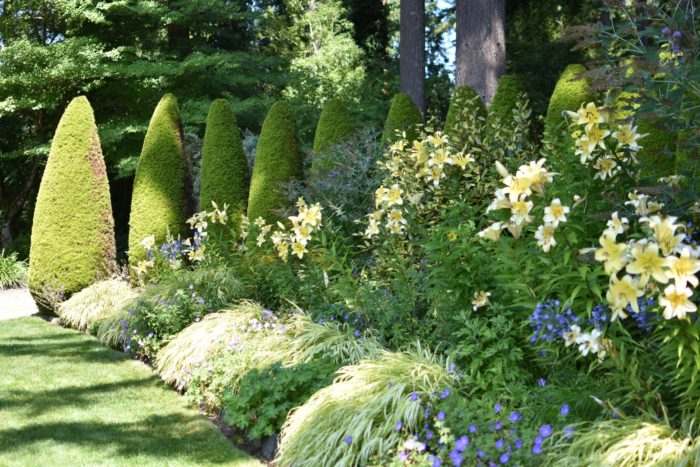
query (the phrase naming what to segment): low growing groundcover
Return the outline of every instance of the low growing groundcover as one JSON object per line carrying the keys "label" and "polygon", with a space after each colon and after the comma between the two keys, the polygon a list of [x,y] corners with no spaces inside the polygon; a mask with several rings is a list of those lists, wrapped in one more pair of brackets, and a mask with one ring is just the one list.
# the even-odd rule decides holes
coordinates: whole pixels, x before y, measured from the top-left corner
{"label": "low growing groundcover", "polygon": [[0,321],[0,465],[218,465],[251,466],[261,464],[231,445],[212,423],[193,409],[189,409],[177,393],[165,386],[147,366],[120,353],[102,346],[92,337],[48,323],[33,317]]}

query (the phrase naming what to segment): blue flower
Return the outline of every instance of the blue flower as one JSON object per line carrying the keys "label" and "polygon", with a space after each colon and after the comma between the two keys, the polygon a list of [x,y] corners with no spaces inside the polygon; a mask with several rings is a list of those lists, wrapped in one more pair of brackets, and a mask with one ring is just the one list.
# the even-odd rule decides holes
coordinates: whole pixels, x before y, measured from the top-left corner
{"label": "blue flower", "polygon": [[502,425],[500,421],[496,421],[494,425],[494,429],[496,430],[500,430],[502,427]]}
{"label": "blue flower", "polygon": [[477,449],[477,456],[481,458],[483,458],[485,456],[485,452],[480,449]]}
{"label": "blue flower", "polygon": [[502,449],[502,448],[504,445],[504,441],[501,437],[501,439],[497,440],[495,444],[496,449]]}
{"label": "blue flower", "polygon": [[535,444],[532,448],[532,453],[536,455],[537,455],[541,454],[542,450],[542,446],[539,444]]}
{"label": "blue flower", "polygon": [[425,438],[430,441],[431,440],[433,439],[434,435],[434,434],[431,430],[427,430],[425,434]]}
{"label": "blue flower", "polygon": [[668,27],[664,27],[661,32],[662,32],[663,35],[669,35],[670,33],[670,29]]}
{"label": "blue flower", "polygon": [[565,416],[569,413],[570,409],[569,405],[567,404],[565,404],[561,406],[560,413],[563,416]]}
{"label": "blue flower", "polygon": [[405,451],[399,451],[398,456],[401,461],[405,462],[408,458],[409,457],[407,452]]}
{"label": "blue flower", "polygon": [[459,451],[455,450],[452,450],[450,454],[450,459],[455,467],[458,467],[462,465],[463,459]]}
{"label": "blue flower", "polygon": [[672,37],[677,40],[678,39],[680,39],[681,35],[682,35],[680,31],[676,31],[674,32]]}
{"label": "blue flower", "polygon": [[345,444],[348,445],[352,442],[353,439],[352,436],[347,436],[344,440]]}
{"label": "blue flower", "polygon": [[469,428],[469,432],[471,433],[475,433],[477,430],[477,426],[475,424],[471,424]]}
{"label": "blue flower", "polygon": [[440,411],[437,415],[437,419],[440,421],[444,421],[445,417],[445,413],[444,411]]}
{"label": "blue flower", "polygon": [[401,420],[400,420],[396,423],[395,427],[395,430],[398,431],[399,431],[403,428],[403,424]]}
{"label": "blue flower", "polygon": [[429,456],[429,460],[433,461],[432,462],[432,467],[440,467],[442,464],[442,459],[436,456]]}
{"label": "blue flower", "polygon": [[547,385],[547,382],[545,378],[539,378],[538,381],[538,385],[541,387],[543,387]]}
{"label": "blue flower", "polygon": [[522,416],[517,411],[510,413],[509,420],[513,423],[515,423],[522,419]]}
{"label": "blue flower", "polygon": [[493,408],[494,412],[497,414],[501,412],[502,408],[502,406],[498,403],[496,403]]}
{"label": "blue flower", "polygon": [[468,447],[469,443],[469,438],[465,435],[464,435],[458,439],[455,443],[455,449],[460,452],[463,452]]}
{"label": "blue flower", "polygon": [[567,439],[571,438],[572,437],[574,432],[574,428],[569,426],[564,429],[564,438]]}
{"label": "blue flower", "polygon": [[450,390],[451,389],[447,388],[440,394],[441,399],[446,399],[450,394]]}
{"label": "blue flower", "polygon": [[425,443],[421,442],[417,442],[416,445],[416,449],[418,452],[422,452],[426,450],[427,446]]}
{"label": "blue flower", "polygon": [[540,426],[539,431],[540,435],[544,438],[546,438],[552,435],[553,431],[551,426],[547,424]]}
{"label": "blue flower", "polygon": [[418,399],[418,392],[415,392],[415,391],[411,393],[409,399],[412,401],[417,401]]}
{"label": "blue flower", "polygon": [[501,464],[505,464],[508,463],[509,459],[510,459],[508,454],[506,453],[504,453],[504,454],[500,456],[499,460]]}
{"label": "blue flower", "polygon": [[542,436],[539,435],[535,437],[533,441],[535,445],[540,445],[543,443],[544,439]]}
{"label": "blue flower", "polygon": [[451,374],[455,372],[456,366],[454,363],[451,363],[449,369],[449,373]]}
{"label": "blue flower", "polygon": [[522,440],[518,438],[514,441],[514,445],[516,449],[521,449],[523,445]]}
{"label": "blue flower", "polygon": [[551,341],[561,337],[565,333],[569,332],[572,325],[577,323],[579,319],[571,309],[564,311],[559,310],[560,304],[558,300],[547,299],[544,304],[538,303],[530,319],[530,325],[534,330],[531,342],[541,339],[543,341]]}

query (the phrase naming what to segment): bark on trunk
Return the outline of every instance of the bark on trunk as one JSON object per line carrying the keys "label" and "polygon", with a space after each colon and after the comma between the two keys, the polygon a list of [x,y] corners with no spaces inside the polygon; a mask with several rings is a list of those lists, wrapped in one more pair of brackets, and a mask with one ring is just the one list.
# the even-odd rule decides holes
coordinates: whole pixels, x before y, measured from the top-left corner
{"label": "bark on trunk", "polygon": [[505,50],[505,0],[456,0],[456,87],[468,85],[474,88],[484,100],[485,104],[489,105],[495,93],[499,77],[505,72],[506,55]]}
{"label": "bark on trunk", "polygon": [[425,6],[423,0],[400,0],[400,90],[409,95],[424,116],[426,107],[425,98]]}

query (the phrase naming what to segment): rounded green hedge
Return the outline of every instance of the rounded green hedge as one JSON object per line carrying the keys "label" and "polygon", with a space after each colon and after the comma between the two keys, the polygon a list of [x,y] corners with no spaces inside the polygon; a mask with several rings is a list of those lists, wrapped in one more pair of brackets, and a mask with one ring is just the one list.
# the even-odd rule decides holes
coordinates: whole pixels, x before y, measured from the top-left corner
{"label": "rounded green hedge", "polygon": [[333,146],[338,144],[352,135],[354,131],[346,106],[339,99],[330,99],[325,105],[320,115],[315,134],[313,146],[313,151],[319,153]]}
{"label": "rounded green hedge", "polygon": [[464,126],[464,116],[466,112],[476,112],[476,117],[481,119],[486,120],[487,116],[487,111],[482,99],[476,91],[470,86],[464,85],[454,90],[451,97],[449,106],[444,125],[444,132],[452,144],[458,147],[462,146],[464,142],[465,131],[469,131]]}
{"label": "rounded green hedge", "polygon": [[51,305],[53,293],[61,291],[66,298],[115,271],[115,252],[114,223],[112,213],[108,179],[92,108],[87,98],[82,96],[73,99],[62,116],[53,139],[47,163],[39,189],[34,215],[31,240],[29,276],[29,288],[36,301],[45,310]]}
{"label": "rounded green hedge", "polygon": [[248,161],[243,148],[239,129],[235,115],[226,99],[217,99],[212,103],[207,118],[202,153],[199,205],[199,210],[212,210],[212,200],[222,209],[224,204],[228,204],[229,221],[236,229],[240,223],[240,215],[244,213],[247,205],[250,180]]}
{"label": "rounded green hedge", "polygon": [[413,141],[418,135],[418,126],[423,122],[421,113],[408,94],[404,93],[398,93],[392,100],[388,115],[385,124],[382,139],[384,145],[393,143],[397,138],[396,130],[405,131],[408,140]]}
{"label": "rounded green hedge", "polygon": [[498,120],[502,124],[506,124],[512,120],[513,110],[516,106],[523,89],[521,81],[516,75],[503,75],[499,80],[495,95],[488,110],[487,125],[489,129]]}
{"label": "rounded green hedge", "polygon": [[168,232],[175,236],[183,233],[187,203],[187,161],[184,149],[184,142],[177,99],[171,94],[166,94],[160,101],[155,110],[146,133],[141,154],[136,171],[133,190],[129,226],[129,259],[132,265],[145,258],[146,252],[140,242],[145,238],[153,234],[157,245],[164,242]]}
{"label": "rounded green hedge", "polygon": [[284,101],[278,101],[270,109],[264,120],[257,146],[248,201],[248,217],[252,220],[261,217],[271,222],[280,218],[272,212],[283,207],[288,203],[280,192],[281,183],[303,178],[303,154],[300,146],[297,128],[292,110],[289,104]]}
{"label": "rounded green hedge", "polygon": [[561,114],[565,111],[575,111],[579,109],[581,104],[594,101],[594,96],[587,79],[575,77],[587,70],[582,64],[571,64],[566,67],[558,81],[551,96],[545,120],[545,132],[550,132],[556,129],[558,125],[565,121],[565,117]]}

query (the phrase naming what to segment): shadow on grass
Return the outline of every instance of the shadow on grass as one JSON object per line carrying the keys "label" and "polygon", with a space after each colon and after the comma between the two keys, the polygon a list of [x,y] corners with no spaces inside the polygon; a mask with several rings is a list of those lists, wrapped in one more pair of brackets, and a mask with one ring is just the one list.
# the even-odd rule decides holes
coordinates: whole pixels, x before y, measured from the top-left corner
{"label": "shadow on grass", "polygon": [[0,430],[0,452],[9,453],[25,449],[31,444],[49,440],[59,444],[75,444],[96,450],[103,450],[111,458],[118,456],[125,459],[144,456],[172,459],[178,457],[196,464],[203,463],[224,463],[244,457],[223,447],[228,442],[217,434],[204,418],[172,413],[170,415],[153,415],[145,419],[129,423],[79,422],[60,422],[31,425],[18,429],[10,429]]}
{"label": "shadow on grass", "polygon": [[108,397],[116,392],[145,386],[158,387],[164,386],[162,382],[154,376],[150,376],[141,379],[123,380],[107,383],[85,386],[67,386],[56,389],[41,391],[11,390],[0,390],[0,410],[21,407],[28,417],[37,416],[48,411],[58,410],[62,407],[85,407],[91,404],[101,404],[101,397]]}
{"label": "shadow on grass", "polygon": [[75,358],[84,361],[107,363],[119,362],[129,358],[121,352],[103,347],[98,342],[74,336],[70,339],[61,339],[57,337],[53,341],[50,335],[48,340],[44,336],[40,338],[24,338],[27,342],[14,343],[21,340],[17,338],[11,338],[0,344],[0,357],[33,356],[40,355],[46,357]]}

